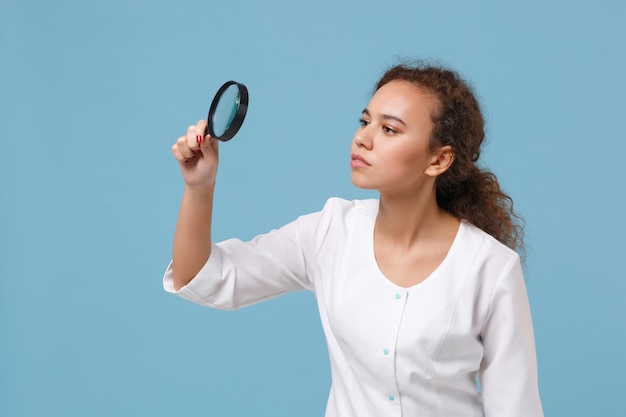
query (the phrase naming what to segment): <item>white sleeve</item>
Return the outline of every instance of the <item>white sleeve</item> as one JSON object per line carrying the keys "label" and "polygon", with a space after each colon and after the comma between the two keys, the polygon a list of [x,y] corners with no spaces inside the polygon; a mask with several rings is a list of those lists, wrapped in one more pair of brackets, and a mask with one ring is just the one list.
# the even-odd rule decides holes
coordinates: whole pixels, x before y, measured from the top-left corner
{"label": "white sleeve", "polygon": [[489,312],[481,332],[484,348],[484,355],[480,371],[480,379],[486,417],[542,417],[543,413],[539,395],[535,346],[529,303],[519,258],[516,254],[504,269],[494,288],[490,304]]}
{"label": "white sleeve", "polygon": [[311,257],[308,248],[313,246],[311,241],[319,229],[320,212],[301,217],[297,220],[267,234],[257,236],[247,243],[237,239],[231,239],[212,245],[212,251],[209,259],[200,271],[187,285],[176,291],[173,285],[171,262],[166,272],[163,281],[164,289],[200,305],[228,310],[236,309],[272,298],[288,292],[313,288],[307,270],[307,256]]}

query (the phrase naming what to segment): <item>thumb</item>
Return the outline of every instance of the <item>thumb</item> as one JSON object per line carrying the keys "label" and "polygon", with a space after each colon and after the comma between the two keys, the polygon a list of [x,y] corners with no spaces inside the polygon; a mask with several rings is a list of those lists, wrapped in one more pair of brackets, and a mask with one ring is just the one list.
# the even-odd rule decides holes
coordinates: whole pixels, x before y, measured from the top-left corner
{"label": "thumb", "polygon": [[197,122],[196,129],[198,137],[198,144],[201,152],[206,155],[217,154],[217,141],[210,136],[208,126],[208,121],[203,119],[202,119]]}
{"label": "thumb", "polygon": [[201,150],[203,154],[207,155],[208,154],[213,154],[218,155],[218,141],[210,136],[209,134],[206,134],[203,139],[201,146]]}

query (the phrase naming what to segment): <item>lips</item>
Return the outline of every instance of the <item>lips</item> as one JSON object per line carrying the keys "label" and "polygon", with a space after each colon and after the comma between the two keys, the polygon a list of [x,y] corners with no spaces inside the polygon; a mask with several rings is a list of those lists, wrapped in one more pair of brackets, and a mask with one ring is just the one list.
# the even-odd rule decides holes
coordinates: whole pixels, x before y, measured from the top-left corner
{"label": "lips", "polygon": [[354,167],[370,166],[370,164],[361,156],[357,154],[352,154],[351,157],[351,166]]}

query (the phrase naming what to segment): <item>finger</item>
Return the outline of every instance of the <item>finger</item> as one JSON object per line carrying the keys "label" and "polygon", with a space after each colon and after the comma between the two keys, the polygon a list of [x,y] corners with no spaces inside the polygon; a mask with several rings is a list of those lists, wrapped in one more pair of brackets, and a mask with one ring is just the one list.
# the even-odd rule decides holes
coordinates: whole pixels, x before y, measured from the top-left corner
{"label": "finger", "polygon": [[201,149],[204,154],[209,154],[214,153],[217,157],[218,153],[218,145],[219,141],[213,138],[209,135],[206,135],[202,143],[202,145]]}
{"label": "finger", "polygon": [[171,151],[176,160],[180,161],[184,161],[186,159],[182,154],[179,149],[177,141],[177,142],[172,145]]}
{"label": "finger", "polygon": [[188,135],[179,137],[173,148],[175,147],[183,159],[189,159],[193,157],[194,155],[194,150],[190,149],[189,145],[188,144]]}
{"label": "finger", "polygon": [[210,138],[207,127],[208,124],[206,120],[199,120],[196,126],[196,140],[199,145],[201,151],[207,150],[206,146]]}
{"label": "finger", "polygon": [[176,160],[181,164],[186,164],[198,158],[199,152],[195,155],[190,158],[187,158],[181,154],[177,147],[173,147],[172,152]]}
{"label": "finger", "polygon": [[196,127],[196,136],[200,136],[201,140],[205,138],[208,135],[207,126],[208,125],[207,120],[202,119],[197,122]]}
{"label": "finger", "polygon": [[200,149],[200,145],[202,137],[198,135],[197,131],[197,127],[196,125],[192,125],[188,127],[186,137],[186,141],[187,147],[193,151],[196,151]]}

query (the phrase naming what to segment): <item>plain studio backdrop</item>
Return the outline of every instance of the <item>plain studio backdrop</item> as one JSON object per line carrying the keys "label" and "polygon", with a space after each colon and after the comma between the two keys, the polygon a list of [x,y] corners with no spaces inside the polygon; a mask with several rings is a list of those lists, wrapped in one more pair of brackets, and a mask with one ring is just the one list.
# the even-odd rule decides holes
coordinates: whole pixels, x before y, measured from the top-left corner
{"label": "plain studio backdrop", "polygon": [[386,68],[404,58],[428,58],[453,67],[474,84],[486,115],[488,141],[481,161],[495,172],[527,222],[528,255],[525,270],[535,326],[541,391],[546,416],[626,416],[626,313],[624,152],[626,3],[622,1],[504,1],[402,0],[378,1],[304,0],[49,1],[1,0],[0,17],[0,416],[323,416],[330,381],[327,352],[313,296],[308,292],[295,293],[235,312],[212,311],[164,293],[161,278],[170,258],[173,234],[183,182],[169,148],[187,126],[206,116],[212,95],[229,78],[248,85],[251,105],[243,128],[235,139],[221,146],[213,237],[248,239],[322,207],[328,197],[363,198],[374,196],[350,184],[349,145],[376,80]]}

